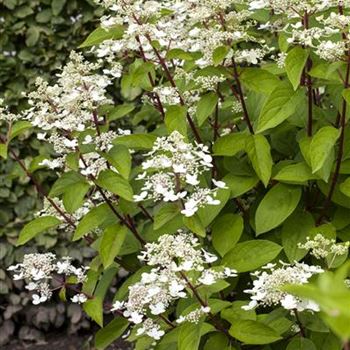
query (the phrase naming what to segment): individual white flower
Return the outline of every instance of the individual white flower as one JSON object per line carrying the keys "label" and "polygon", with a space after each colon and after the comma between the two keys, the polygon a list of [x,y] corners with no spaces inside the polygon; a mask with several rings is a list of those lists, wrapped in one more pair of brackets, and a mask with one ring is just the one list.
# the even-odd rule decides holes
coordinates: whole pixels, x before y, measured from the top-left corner
{"label": "individual white flower", "polygon": [[111,307],[111,311],[116,311],[121,310],[124,306],[125,303],[122,301],[123,302],[117,301],[116,300],[113,304],[112,309]]}
{"label": "individual white flower", "polygon": [[134,195],[133,198],[135,202],[139,202],[145,200],[148,195],[148,192],[146,191],[141,192],[139,195]]}
{"label": "individual white flower", "polygon": [[166,310],[164,303],[160,302],[154,305],[151,304],[150,306],[150,310],[153,315],[158,315],[164,313]]}
{"label": "individual white flower", "polygon": [[82,143],[82,144],[86,145],[84,144],[91,144],[93,141],[93,137],[90,135],[86,135]]}
{"label": "individual white flower", "polygon": [[198,180],[198,176],[197,174],[193,175],[187,174],[186,177],[186,183],[194,186],[196,186],[201,182]]}
{"label": "individual white flower", "polygon": [[215,274],[211,271],[204,271],[202,275],[198,280],[201,283],[205,285],[211,285],[215,283],[216,282],[216,278]]}
{"label": "individual white flower", "polygon": [[75,303],[81,304],[87,301],[87,299],[86,295],[85,295],[81,293],[80,294],[74,295],[71,299],[72,302]]}
{"label": "individual white flower", "polygon": [[153,328],[148,331],[147,330],[147,335],[156,340],[162,339],[161,338],[165,333],[165,331],[154,328]]}
{"label": "individual white flower", "polygon": [[226,183],[222,181],[216,181],[214,178],[212,181],[215,186],[221,189],[227,189]]}
{"label": "individual white flower", "polygon": [[32,303],[35,305],[39,305],[37,304],[43,303],[47,301],[47,297],[45,296],[40,296],[36,294],[33,294],[32,297]]}
{"label": "individual white flower", "polygon": [[176,281],[171,281],[169,288],[169,292],[172,297],[184,298],[186,295],[186,293],[182,291],[185,289],[185,286],[181,284]]}
{"label": "individual white flower", "polygon": [[296,309],[298,305],[298,300],[293,296],[288,294],[282,299],[281,300],[281,304],[285,309],[289,310]]}
{"label": "individual white flower", "polygon": [[143,320],[143,315],[138,313],[139,312],[132,312],[129,317],[129,320],[135,324],[140,324]]}
{"label": "individual white flower", "polygon": [[57,273],[59,274],[63,274],[69,271],[71,264],[69,260],[67,258],[66,260],[60,261],[58,261],[56,265],[57,269]]}
{"label": "individual white flower", "polygon": [[38,284],[34,282],[31,282],[25,286],[26,289],[30,291],[34,290],[38,288]]}

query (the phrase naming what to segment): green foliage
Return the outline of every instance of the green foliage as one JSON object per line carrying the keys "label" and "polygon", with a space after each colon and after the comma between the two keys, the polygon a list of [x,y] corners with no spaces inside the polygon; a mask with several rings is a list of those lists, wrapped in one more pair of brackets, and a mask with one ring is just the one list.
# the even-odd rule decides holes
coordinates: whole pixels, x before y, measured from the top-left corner
{"label": "green foliage", "polygon": [[[52,72],[58,69],[67,58],[67,54],[70,50],[75,49],[95,26],[94,21],[101,13],[101,9],[97,10],[93,3],[87,0],[55,0],[51,1],[39,0],[30,1],[22,0],[7,0],[0,3],[0,12],[3,19],[0,41],[0,84],[2,88],[0,96],[5,98],[7,103],[22,108],[24,103],[22,92],[30,90],[37,76],[49,79],[53,77]],[[5,56],[5,52],[16,52],[16,55]],[[75,20],[78,15],[83,15]]]}
{"label": "green foliage", "polygon": [[[0,203],[22,201],[13,210],[1,209],[0,222],[6,225],[16,224],[6,239],[6,248],[18,238],[17,246],[32,241],[47,250],[54,246],[59,236],[64,233],[76,244],[87,244],[91,253],[88,278],[73,287],[88,297],[82,308],[89,318],[100,327],[95,338],[96,349],[104,349],[125,334],[136,349],[177,350],[248,349],[277,350],[340,350],[349,343],[350,304],[348,251],[321,256],[299,246],[320,234],[337,245],[350,240],[350,176],[349,88],[350,64],[341,61],[326,64],[309,45],[291,41],[288,33],[257,31],[257,26],[277,19],[299,27],[283,13],[261,10],[246,13],[247,5],[244,1],[231,5],[246,16],[245,22],[254,24],[243,42],[228,40],[217,45],[207,57],[198,50],[167,47],[147,33],[134,34],[126,22],[108,30],[98,27],[88,35],[77,23],[68,28],[64,18],[80,8],[77,1],[54,0],[44,4],[40,12],[36,11],[39,1],[29,4],[19,1],[4,1],[6,22],[4,43],[11,48],[8,29],[19,30],[23,40],[18,56],[25,64],[19,70],[20,80],[14,83],[0,75],[5,87],[4,96],[21,110],[24,104],[11,93],[31,82],[33,75],[25,72],[32,61],[42,59],[45,46],[51,59],[48,71],[55,70],[63,60],[60,54],[73,31],[82,29],[85,41],[80,37],[79,48],[90,48],[107,40],[116,41],[127,38],[136,47],[125,50],[115,63],[121,64],[121,75],[106,89],[107,103],[91,109],[91,118],[83,130],[54,130],[62,137],[77,144],[64,154],[65,168],[56,175],[43,169],[42,160],[58,156],[60,152],[35,141],[36,150],[23,162],[13,165],[17,145],[32,130],[27,120],[8,125],[0,145],[0,157],[7,159],[1,179]],[[125,301],[142,281],[168,267],[148,261],[141,253],[164,235],[176,235],[180,232],[193,232],[197,251],[208,251],[206,262],[214,276],[226,276],[210,284],[203,278],[201,266],[178,268],[180,256],[169,263],[186,298],[170,296],[166,310],[162,309],[162,295],[158,296],[161,313],[147,311],[140,322],[130,320],[134,315],[111,309],[112,303]],[[279,287],[264,294],[276,292],[276,300],[248,309],[249,289],[259,286],[253,281],[288,263],[298,266],[297,262],[318,266],[319,275],[302,283]],[[166,142],[164,138],[175,132],[196,149],[192,155],[173,166],[143,162],[146,153],[148,158],[164,164],[175,152],[172,147],[161,149],[161,155],[151,149]],[[247,62],[236,58],[236,50],[249,50],[263,38],[265,45],[280,49],[286,62],[277,64],[270,51],[262,61],[253,55]],[[27,223],[33,209],[39,207],[31,186],[26,194],[28,181],[34,183],[41,196],[54,203],[55,214],[39,216]],[[209,27],[225,29],[221,11],[201,27],[201,22],[191,24],[192,34]],[[131,134],[119,132],[105,148],[85,142],[86,135],[95,140],[120,129],[131,129]],[[156,346],[148,337],[146,317],[150,317],[164,334]],[[288,307],[287,296],[294,302],[315,301],[320,309],[320,313]],[[193,159],[209,171],[200,170],[188,179],[181,166]],[[92,152],[97,153],[96,172],[83,172],[84,159]],[[157,15],[143,18],[154,29],[159,18],[177,16],[164,8]],[[186,196],[207,189],[190,203],[198,209],[190,216]],[[59,40],[50,42],[54,25],[66,32]],[[69,283],[65,281],[60,291],[60,298],[69,302]],[[169,177],[144,185],[144,180],[158,173]],[[193,311],[197,322],[179,321]],[[149,303],[140,287],[137,303]],[[155,294],[160,283],[170,282],[163,275],[163,281],[153,280]],[[167,262],[169,251],[162,252],[157,256]],[[173,195],[161,201],[169,185]],[[63,45],[53,54],[51,46]],[[306,12],[301,22],[309,25]],[[10,64],[17,66],[15,57],[11,57]],[[93,10],[85,3],[88,13],[92,16]],[[141,45],[148,45],[146,55]],[[55,208],[61,199],[63,207]],[[48,237],[49,243],[40,245]]]}
{"label": "green foliage", "polygon": [[278,226],[286,220],[293,212],[299,203],[301,196],[301,188],[289,186],[282,184],[277,184],[266,194],[260,203],[256,211],[255,219],[256,231],[257,235],[270,231]]}
{"label": "green foliage", "polygon": [[278,245],[270,241],[264,240],[251,240],[239,243],[224,256],[223,261],[224,264],[240,272],[245,272],[254,270],[274,260],[278,255],[283,248]]}
{"label": "green foliage", "polygon": [[124,319],[122,318],[118,318],[113,320],[107,325],[96,333],[95,341],[95,345],[97,349],[104,349],[114,341],[120,337],[124,332],[128,326],[128,322]]}
{"label": "green foliage", "polygon": [[26,243],[33,238],[38,234],[56,226],[60,224],[62,222],[55,217],[51,216],[43,216],[45,217],[40,217],[35,219],[26,225],[25,225],[23,229],[20,233],[17,243],[17,245],[22,245]]}
{"label": "green foliage", "polygon": [[250,320],[240,320],[236,323],[229,330],[231,335],[244,343],[249,344],[269,344],[277,341],[281,339],[278,333],[272,328],[262,323],[256,321]]}
{"label": "green foliage", "polygon": [[294,90],[298,88],[302,74],[304,68],[309,54],[308,54],[307,50],[297,46],[288,52],[285,63],[285,67],[287,75],[289,79],[293,86]]}

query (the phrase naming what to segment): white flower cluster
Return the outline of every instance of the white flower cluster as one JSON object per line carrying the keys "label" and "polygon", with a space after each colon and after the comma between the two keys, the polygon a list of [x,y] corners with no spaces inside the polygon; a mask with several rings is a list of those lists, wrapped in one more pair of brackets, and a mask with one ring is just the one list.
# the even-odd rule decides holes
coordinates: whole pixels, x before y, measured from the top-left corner
{"label": "white flower cluster", "polygon": [[300,14],[304,14],[305,12],[312,13],[316,11],[321,11],[333,6],[337,6],[340,0],[248,0],[250,10],[254,10],[266,8],[274,10],[275,13],[279,13],[286,14],[291,17],[294,17]]}
{"label": "white flower cluster", "polygon": [[[157,61],[159,57],[154,49],[153,42],[158,41],[160,54],[164,56],[170,49],[179,49],[189,52],[199,52],[202,56],[195,61],[202,68],[213,64],[213,54],[216,48],[241,42],[253,41],[259,42],[249,34],[249,29],[256,24],[250,17],[250,11],[235,11],[234,4],[241,1],[226,0],[216,1],[209,0],[195,1],[162,0],[158,1],[151,0],[123,1],[95,0],[99,4],[103,5],[111,13],[101,18],[102,27],[108,30],[117,25],[124,25],[126,28],[121,39],[105,41],[96,49],[98,57],[108,57],[108,61],[113,61],[112,57],[118,56],[122,57],[124,52],[136,51],[141,52],[144,58],[151,61]],[[255,61],[246,53],[247,63]],[[232,49],[227,54],[227,58],[231,58],[233,54]],[[172,62],[181,66],[182,62]]]}
{"label": "white flower cluster", "polygon": [[91,126],[93,121],[92,113],[98,106],[112,102],[105,97],[105,88],[113,82],[104,75],[95,72],[100,67],[99,64],[90,63],[85,60],[82,55],[75,52],[70,53],[70,61],[62,70],[55,85],[51,86],[39,77],[36,82],[37,90],[29,94],[29,102],[34,106],[26,111],[24,117],[31,121],[32,124],[39,127],[44,130],[50,130],[57,129],[69,132],[85,130],[86,126]]}
{"label": "white flower cluster", "polygon": [[333,42],[329,40],[325,41],[321,41],[318,46],[316,51],[315,52],[320,58],[325,60],[328,61],[336,61],[342,59],[347,48],[345,43],[341,41],[339,42]]}
{"label": "white flower cluster", "polygon": [[307,241],[303,244],[298,242],[298,247],[301,249],[310,250],[310,254],[319,259],[325,258],[330,255],[338,256],[339,255],[343,255],[347,253],[349,249],[350,245],[349,241],[341,243],[336,243],[336,239],[329,239],[325,237],[321,234],[317,234],[313,239],[307,236]]}
{"label": "white flower cluster", "polygon": [[7,108],[2,106],[4,105],[4,99],[0,99],[0,124],[3,120],[4,121],[8,123],[11,123],[18,120],[19,118],[19,116],[15,114],[9,112]]}
{"label": "white flower cluster", "polygon": [[[70,257],[65,257],[58,261],[55,254],[49,253],[39,254],[38,252],[33,254],[28,254],[24,255],[23,262],[9,267],[7,270],[15,272],[13,279],[16,280],[26,280],[27,284],[25,288],[31,291],[35,291],[36,293],[32,295],[32,302],[36,305],[45,302],[51,298],[52,294],[52,290],[50,286],[50,281],[55,278],[55,275],[75,276],[76,280],[76,283],[83,283],[86,279],[86,272],[89,267],[83,267],[77,268],[72,265]],[[88,298],[83,294],[79,293],[71,299],[73,302],[80,303],[85,302]]]}
{"label": "white flower cluster", "polygon": [[[175,301],[179,299],[188,297],[186,287],[189,280],[197,288],[196,282],[188,277],[184,278],[184,273],[193,272],[200,277],[194,280],[209,285],[213,284],[220,279],[237,276],[234,270],[226,268],[215,271],[206,268],[206,265],[212,263],[217,260],[217,257],[200,248],[200,242],[191,234],[180,231],[175,235],[164,235],[159,238],[157,242],[151,243],[147,243],[144,250],[139,257],[140,260],[146,262],[147,265],[155,267],[148,273],[143,273],[140,281],[129,287],[129,296],[126,302],[120,301],[116,301],[113,306],[112,311],[118,310],[123,312],[123,315],[136,325],[141,325],[137,330],[137,335],[145,334],[157,340],[164,335],[164,330],[161,329],[156,319],[151,319],[148,315],[158,316],[166,312],[170,305]],[[198,322],[198,318],[211,310],[205,307],[197,311],[186,316],[181,317],[176,321],[179,323],[186,321],[193,322]]]}
{"label": "white flower cluster", "polygon": [[[273,23],[269,22],[261,25],[260,29],[274,30],[284,32],[287,36],[287,42],[291,44],[295,44],[314,49],[315,54],[324,60],[332,62],[343,59],[350,43],[347,33],[349,29],[350,17],[341,13],[340,8],[350,6],[348,2],[336,0],[258,0],[256,1],[250,1],[250,10],[254,11],[263,8],[267,8],[273,11],[273,13],[282,15]],[[315,19],[317,23],[315,26]],[[327,12],[323,11],[327,9]]]}
{"label": "white flower cluster", "polygon": [[299,298],[285,292],[281,289],[284,285],[295,284],[299,285],[308,283],[310,278],[314,275],[324,272],[319,266],[314,266],[296,262],[295,264],[289,264],[281,262],[281,266],[276,268],[276,264],[269,264],[263,267],[263,271],[257,271],[251,274],[255,277],[253,284],[253,288],[245,291],[245,293],[251,294],[251,300],[249,304],[241,308],[248,310],[253,309],[258,306],[273,306],[280,305],[288,310],[305,311],[303,310],[319,311],[319,307],[314,301]]}
{"label": "white flower cluster", "polygon": [[212,189],[200,186],[199,176],[213,167],[212,163],[212,159],[207,146],[200,144],[193,145],[189,143],[185,142],[184,136],[175,130],[170,136],[157,138],[153,147],[152,151],[146,154],[147,158],[142,164],[142,167],[145,172],[138,176],[137,180],[143,180],[144,184],[139,195],[134,196],[134,201],[141,201],[149,199],[158,200],[169,202],[181,201],[183,205],[182,213],[186,216],[193,216],[200,207],[207,205],[219,205],[220,201],[215,199],[218,188],[225,188],[225,182],[212,180],[216,187]]}

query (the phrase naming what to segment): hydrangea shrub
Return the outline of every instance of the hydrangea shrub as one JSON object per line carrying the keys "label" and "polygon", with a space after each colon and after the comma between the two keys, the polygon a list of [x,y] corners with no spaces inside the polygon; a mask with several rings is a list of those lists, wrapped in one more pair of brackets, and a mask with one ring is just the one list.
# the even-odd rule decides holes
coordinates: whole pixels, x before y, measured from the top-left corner
{"label": "hydrangea shrub", "polygon": [[[46,231],[56,229],[57,235],[69,233],[73,241],[82,240],[97,253],[89,266],[77,266],[70,257],[58,257],[51,252],[26,255],[22,263],[10,267],[16,279],[24,279],[35,305],[44,302],[56,293],[67,302],[82,304],[84,310],[101,328],[96,335],[96,348],[103,349],[120,337],[134,343],[136,349],[288,349],[349,349],[350,328],[349,251],[350,205],[348,107],[350,96],[349,2],[334,0],[222,0],[154,1],[102,0],[96,2],[106,9],[100,26],[80,45],[94,55],[88,61],[80,52],[71,52],[69,62],[57,75],[56,83],[50,84],[39,77],[34,91],[27,96],[30,108],[20,114],[12,114],[3,106],[0,119],[8,126],[6,135],[1,135],[0,155],[13,157],[45,199],[44,207],[20,233],[17,244],[22,245]],[[51,155],[28,167],[11,149],[11,140],[28,128],[35,128],[39,141],[51,145]],[[58,179],[47,194],[34,174],[35,170],[45,166],[58,172]]]}

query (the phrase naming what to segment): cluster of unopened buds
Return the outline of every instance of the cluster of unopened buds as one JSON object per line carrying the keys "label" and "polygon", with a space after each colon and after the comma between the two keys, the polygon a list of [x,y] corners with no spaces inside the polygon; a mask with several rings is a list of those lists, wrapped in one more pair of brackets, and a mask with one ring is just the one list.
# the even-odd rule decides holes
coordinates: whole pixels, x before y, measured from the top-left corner
{"label": "cluster of unopened buds", "polygon": [[186,142],[184,136],[175,131],[167,137],[158,137],[151,152],[146,155],[147,159],[142,164],[142,169],[145,171],[136,178],[139,180],[144,180],[144,184],[140,194],[134,196],[134,201],[141,201],[151,199],[156,201],[161,200],[168,202],[173,202],[180,201],[182,208],[181,213],[189,217],[194,215],[200,207],[207,205],[219,205],[220,201],[215,198],[219,188],[226,188],[225,182],[213,180],[214,189],[200,186],[200,175],[208,171],[213,167],[211,155],[207,146],[200,144],[193,145]]}
{"label": "cluster of unopened buds", "polygon": [[[157,316],[161,317],[176,300],[189,297],[187,287],[197,288],[201,285],[211,285],[222,279],[236,276],[236,271],[228,268],[206,266],[216,261],[217,257],[201,248],[199,240],[190,233],[180,231],[174,235],[162,235],[157,242],[147,244],[138,259],[153,267],[150,271],[142,274],[140,281],[130,286],[128,301],[116,301],[113,306],[112,311],[117,311],[137,326],[137,335],[146,334],[155,339],[160,339],[165,333],[157,321]],[[210,312],[210,308],[206,305],[201,305],[198,309],[178,318],[175,322],[180,323],[185,321],[197,323],[202,316]],[[150,318],[150,314],[156,318]]]}
{"label": "cluster of unopened buds", "polygon": [[329,256],[333,256],[333,257],[342,255],[347,254],[350,246],[350,241],[339,243],[337,243],[335,239],[330,239],[325,237],[321,234],[317,234],[314,238],[307,237],[307,241],[304,243],[298,243],[298,247],[301,249],[309,250],[311,255],[318,259],[326,258]]}
{"label": "cluster of unopened buds", "polygon": [[[8,270],[14,272],[13,280],[26,280],[26,289],[33,292],[32,297],[32,302],[36,305],[48,301],[52,296],[53,290],[61,287],[63,281],[59,277],[63,276],[64,279],[73,277],[74,284],[83,283],[86,279],[86,272],[89,268],[84,266],[77,268],[72,265],[70,257],[65,257],[61,260],[57,260],[56,255],[51,253],[45,253],[43,254],[36,253],[24,255],[23,262],[9,267]],[[71,299],[72,302],[77,303],[82,303],[87,300],[87,296],[79,291]],[[53,287],[51,284],[52,280],[58,283],[59,287]]]}

